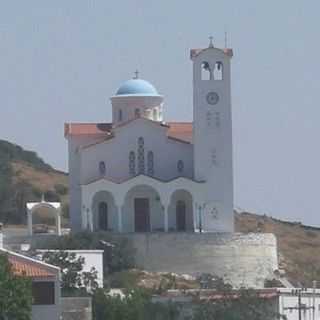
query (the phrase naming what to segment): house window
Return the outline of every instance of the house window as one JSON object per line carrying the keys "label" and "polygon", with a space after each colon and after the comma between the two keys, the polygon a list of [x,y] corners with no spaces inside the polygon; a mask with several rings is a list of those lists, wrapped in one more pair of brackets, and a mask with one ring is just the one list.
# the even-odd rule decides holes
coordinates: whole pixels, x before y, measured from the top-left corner
{"label": "house window", "polygon": [[54,282],[48,282],[40,281],[38,282],[32,282],[32,289],[33,305],[51,305],[55,304],[55,286]]}
{"label": "house window", "polygon": [[136,174],[136,168],[135,170],[136,165],[136,163],[135,165],[136,159],[135,152],[133,151],[132,150],[129,154],[129,174],[133,176]]}
{"label": "house window", "polygon": [[138,173],[140,174],[144,174],[145,172],[145,166],[144,149],[144,139],[143,137],[139,137],[138,142]]}
{"label": "house window", "polygon": [[182,174],[184,170],[184,162],[181,160],[180,159],[177,163],[177,169],[179,174]]}
{"label": "house window", "polygon": [[148,171],[148,175],[153,176],[154,174],[154,155],[152,151],[149,151],[147,155],[147,159]]}
{"label": "house window", "polygon": [[100,161],[99,166],[99,170],[100,176],[105,176],[106,172],[106,166],[104,161]]}

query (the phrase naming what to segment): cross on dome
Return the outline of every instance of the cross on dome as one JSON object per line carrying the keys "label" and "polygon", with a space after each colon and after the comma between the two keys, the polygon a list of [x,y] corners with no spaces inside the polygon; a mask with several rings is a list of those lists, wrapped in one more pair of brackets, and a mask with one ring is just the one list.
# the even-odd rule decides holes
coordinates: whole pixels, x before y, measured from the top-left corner
{"label": "cross on dome", "polygon": [[139,71],[137,70],[133,73],[135,74],[133,79],[138,79],[139,77]]}

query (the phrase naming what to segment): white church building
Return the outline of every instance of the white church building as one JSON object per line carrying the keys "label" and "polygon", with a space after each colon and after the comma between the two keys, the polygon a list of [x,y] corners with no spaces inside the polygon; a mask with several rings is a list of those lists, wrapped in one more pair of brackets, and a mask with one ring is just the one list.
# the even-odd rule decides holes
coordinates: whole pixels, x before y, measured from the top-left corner
{"label": "white church building", "polygon": [[132,79],[125,81],[111,98],[112,116],[112,123],[65,123],[65,136],[68,142],[71,226],[73,231],[86,230],[96,231],[101,230],[124,233],[139,232],[233,232],[234,228],[233,213],[232,134],[231,105],[231,79],[230,64],[233,53],[231,49],[218,49],[210,42],[209,47],[204,49],[192,49],[190,54],[193,65],[193,122],[167,122],[163,117],[165,106],[164,97],[151,83],[136,76]]}

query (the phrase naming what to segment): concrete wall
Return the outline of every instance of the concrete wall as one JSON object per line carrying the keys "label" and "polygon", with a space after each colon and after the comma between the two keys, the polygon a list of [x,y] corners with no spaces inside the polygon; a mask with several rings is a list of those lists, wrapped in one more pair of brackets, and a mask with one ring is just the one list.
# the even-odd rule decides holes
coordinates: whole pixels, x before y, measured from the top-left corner
{"label": "concrete wall", "polygon": [[62,298],[61,299],[61,309],[62,319],[65,320],[91,320],[92,318],[92,302],[90,297],[64,297]]}
{"label": "concrete wall", "polygon": [[262,287],[266,278],[271,278],[274,270],[278,269],[277,248],[275,235],[271,234],[250,234],[212,233],[204,233],[200,234],[194,233],[147,233],[145,234],[128,234],[127,236],[133,244],[137,251],[136,256],[136,262],[138,266],[149,271],[162,272],[172,272],[182,274],[189,274],[196,275],[202,273],[210,273],[224,278],[226,282],[230,283],[237,287],[244,285],[257,288]]}
{"label": "concrete wall", "polygon": [[100,138],[95,136],[86,136],[82,135],[80,136],[72,136],[68,137],[68,161],[69,183],[69,190],[70,214],[71,224],[73,231],[79,231],[81,228],[81,199],[80,176],[80,160],[81,162],[79,150],[80,146],[96,142]]}

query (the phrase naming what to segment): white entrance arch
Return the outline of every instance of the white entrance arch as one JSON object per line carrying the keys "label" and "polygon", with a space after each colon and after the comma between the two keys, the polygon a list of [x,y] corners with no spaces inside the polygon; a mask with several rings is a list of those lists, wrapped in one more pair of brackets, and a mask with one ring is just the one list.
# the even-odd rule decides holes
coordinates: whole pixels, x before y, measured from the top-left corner
{"label": "white entrance arch", "polygon": [[56,227],[57,233],[60,237],[61,233],[61,203],[59,202],[47,202],[43,199],[42,198],[41,202],[29,202],[26,204],[27,208],[28,224],[28,232],[31,237],[33,233],[33,227],[32,218],[33,214],[37,209],[42,208],[46,208],[51,209],[55,216]]}

